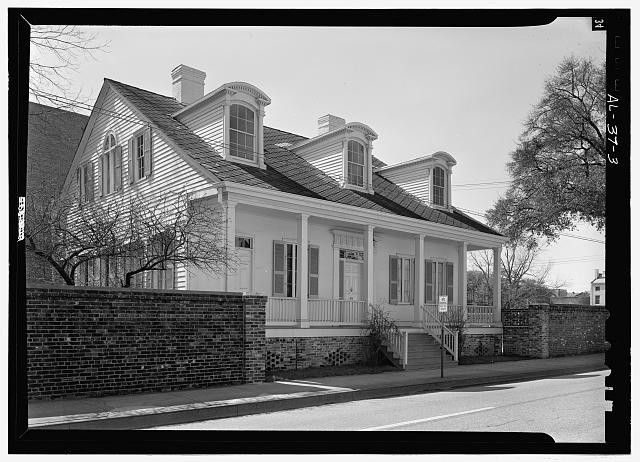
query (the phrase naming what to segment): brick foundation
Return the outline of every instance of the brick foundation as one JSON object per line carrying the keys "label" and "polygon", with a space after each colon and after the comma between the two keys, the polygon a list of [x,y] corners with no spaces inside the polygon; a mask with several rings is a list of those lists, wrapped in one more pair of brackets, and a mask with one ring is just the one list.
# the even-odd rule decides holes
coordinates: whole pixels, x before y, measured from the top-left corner
{"label": "brick foundation", "polygon": [[499,334],[463,334],[459,337],[459,356],[471,357],[482,356],[493,356],[500,355],[502,351],[502,336]]}
{"label": "brick foundation", "polygon": [[609,315],[607,309],[602,306],[576,305],[559,305],[537,304],[527,308],[502,310],[502,318],[504,334],[504,355],[510,355],[541,358],[560,356],[594,353],[607,351],[607,344],[605,338],[605,322]]}
{"label": "brick foundation", "polygon": [[356,336],[343,337],[339,336],[331,337],[279,337],[267,338],[267,357],[266,366],[268,370],[281,370],[302,369],[312,367],[361,364],[367,361],[369,353],[370,337]]}
{"label": "brick foundation", "polygon": [[143,290],[32,285],[26,289],[28,399],[96,396],[204,387],[220,384],[264,381],[266,343],[264,330],[266,297],[228,293]]}

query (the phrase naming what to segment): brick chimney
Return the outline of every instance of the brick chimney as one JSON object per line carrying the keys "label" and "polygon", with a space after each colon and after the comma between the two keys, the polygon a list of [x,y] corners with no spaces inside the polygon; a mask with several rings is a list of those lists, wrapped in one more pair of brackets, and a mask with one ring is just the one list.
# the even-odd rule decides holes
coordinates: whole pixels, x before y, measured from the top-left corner
{"label": "brick chimney", "polygon": [[329,114],[322,116],[318,119],[318,136],[328,132],[335,130],[345,125],[346,122],[345,119]]}
{"label": "brick chimney", "polygon": [[173,83],[173,95],[176,100],[186,105],[190,104],[204,96],[204,81],[206,77],[206,73],[197,69],[181,64],[172,70],[171,74]]}

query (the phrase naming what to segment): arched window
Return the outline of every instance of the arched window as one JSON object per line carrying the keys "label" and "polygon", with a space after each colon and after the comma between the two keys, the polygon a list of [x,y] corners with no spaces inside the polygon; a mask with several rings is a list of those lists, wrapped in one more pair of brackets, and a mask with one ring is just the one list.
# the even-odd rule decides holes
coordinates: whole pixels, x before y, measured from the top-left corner
{"label": "arched window", "polygon": [[229,149],[230,155],[249,160],[254,160],[255,116],[254,112],[250,109],[244,106],[237,104],[232,104],[230,108],[230,135]]}
{"label": "arched window", "polygon": [[443,169],[439,167],[435,167],[433,171],[433,198],[432,203],[436,205],[444,206],[445,188],[445,173]]}
{"label": "arched window", "polygon": [[348,142],[347,175],[347,182],[352,185],[363,187],[364,185],[364,169],[365,163],[364,146],[356,141],[352,140]]}
{"label": "arched window", "polygon": [[101,182],[100,186],[102,195],[106,195],[110,193],[121,189],[122,163],[121,151],[117,145],[116,138],[112,132],[106,135],[103,145],[103,152],[101,157],[99,166],[101,178]]}

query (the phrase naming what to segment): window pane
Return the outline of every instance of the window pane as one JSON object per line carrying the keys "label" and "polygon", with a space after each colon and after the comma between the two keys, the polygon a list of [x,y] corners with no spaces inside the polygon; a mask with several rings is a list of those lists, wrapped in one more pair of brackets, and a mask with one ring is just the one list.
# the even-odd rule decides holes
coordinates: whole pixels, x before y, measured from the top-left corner
{"label": "window pane", "polygon": [[231,105],[231,107],[230,112],[231,116],[237,116],[238,114],[238,105]]}
{"label": "window pane", "polygon": [[253,121],[248,121],[247,124],[247,132],[251,134],[254,134],[254,125]]}

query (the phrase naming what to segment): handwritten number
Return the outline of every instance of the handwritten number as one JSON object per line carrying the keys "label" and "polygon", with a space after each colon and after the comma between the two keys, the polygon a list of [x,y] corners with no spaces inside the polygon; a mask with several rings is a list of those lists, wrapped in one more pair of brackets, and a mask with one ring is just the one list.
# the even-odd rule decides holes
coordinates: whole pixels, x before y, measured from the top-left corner
{"label": "handwritten number", "polygon": [[617,127],[615,124],[612,128],[608,123],[607,126],[607,130],[608,134],[615,135],[617,135]]}

